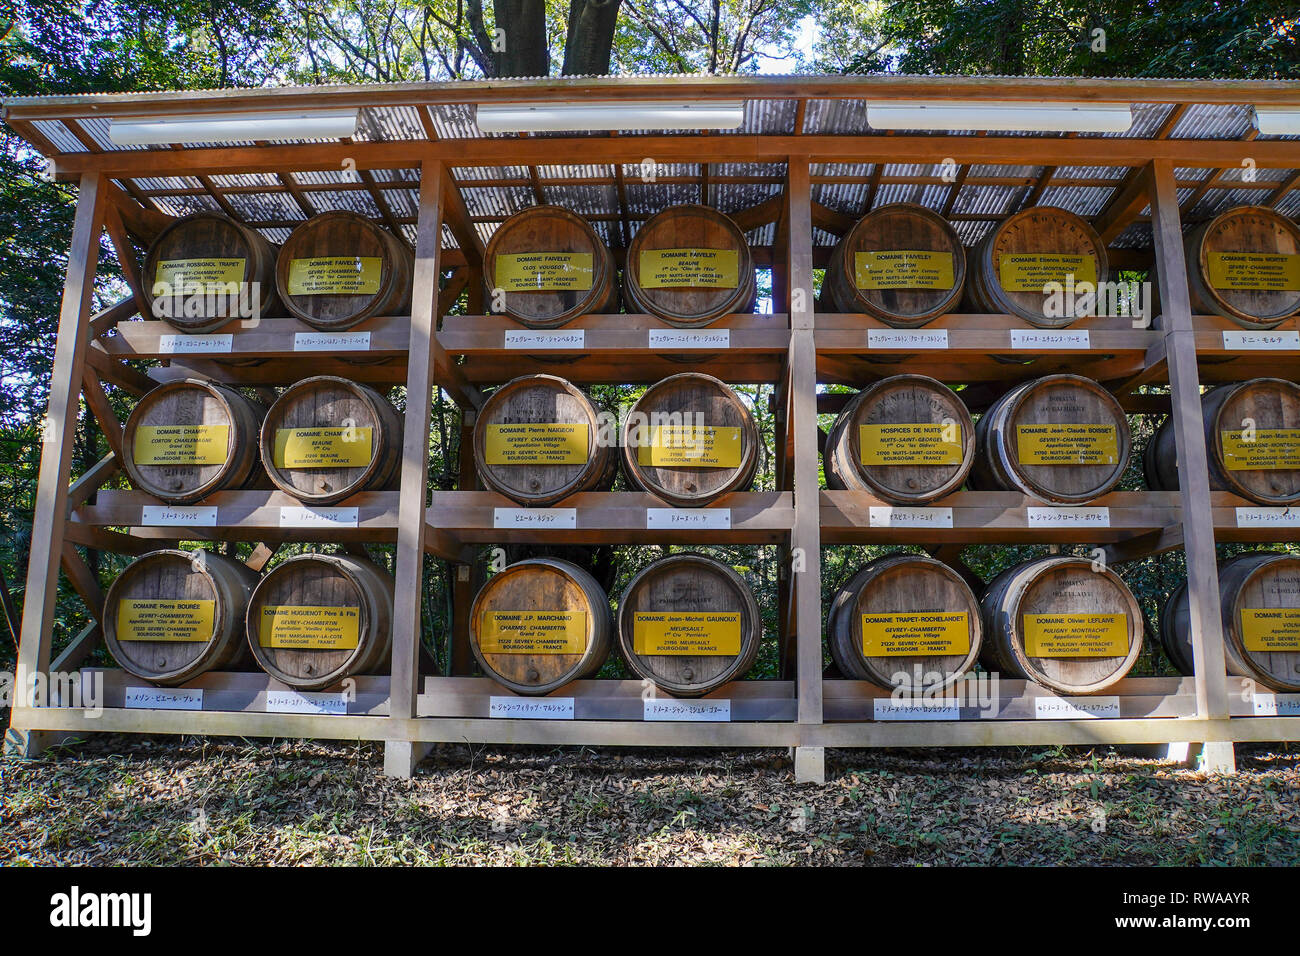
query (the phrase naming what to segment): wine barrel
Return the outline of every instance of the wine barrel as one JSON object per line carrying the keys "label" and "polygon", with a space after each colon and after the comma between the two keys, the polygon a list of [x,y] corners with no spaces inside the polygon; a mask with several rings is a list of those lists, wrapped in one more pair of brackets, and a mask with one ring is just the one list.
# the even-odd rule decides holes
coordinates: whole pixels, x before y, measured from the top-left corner
{"label": "wine barrel", "polygon": [[702,373],[683,373],[666,378],[647,389],[628,415],[623,426],[624,467],[631,483],[671,504],[689,507],[704,505],[728,493],[750,488],[759,459],[759,435],[751,412],[735,392],[721,380]]}
{"label": "wine barrel", "polygon": [[281,310],[275,282],[276,249],[259,232],[220,213],[199,212],[174,221],[159,233],[146,252],[142,266],[143,294],[154,318],[162,319],[184,333],[208,333],[234,320],[277,315]]}
{"label": "wine barrel", "polygon": [[1221,315],[1248,329],[1270,329],[1300,311],[1300,225],[1269,207],[1241,206],[1227,210],[1190,231],[1183,243],[1192,305],[1198,313]]}
{"label": "wine barrel", "polygon": [[962,487],[975,457],[975,430],[970,414],[957,394],[937,380],[922,375],[906,374],[880,380],[859,393],[839,415],[827,438],[823,467],[830,488],[868,492],[894,504],[911,505],[928,503]]}
{"label": "wine barrel", "polygon": [[604,243],[587,220],[571,211],[555,205],[537,205],[514,214],[497,228],[485,249],[483,273],[487,287],[487,298],[494,312],[502,312],[533,328],[556,328],[583,314],[618,312],[619,304],[615,261]]}
{"label": "wine barrel", "polygon": [[209,670],[243,669],[249,662],[248,645],[244,638],[245,611],[259,575],[241,563],[211,551],[158,550],[137,558],[119,574],[107,590],[102,621],[105,644],[116,662],[129,674],[157,685],[179,685]]}
{"label": "wine barrel", "polygon": [[915,328],[955,309],[962,296],[966,275],[966,253],[958,236],[944,217],[918,204],[896,203],[879,207],[861,218],[833,249],[821,292],[838,311],[866,313],[894,327]]}
{"label": "wine barrel", "polygon": [[1098,234],[1085,220],[1067,210],[1036,205],[1006,218],[977,244],[972,254],[971,272],[967,287],[973,310],[994,313],[1011,313],[1038,327],[1055,328],[1067,326],[1078,318],[1071,302],[1060,308],[1065,297],[1048,295],[1044,290],[1049,283],[1057,283],[1067,292],[1083,283],[1106,281],[1109,267],[1106,249]]}
{"label": "wine barrel", "polygon": [[636,574],[620,597],[618,613],[618,640],[623,657],[632,671],[665,692],[678,697],[699,697],[744,674],[755,664],[762,634],[762,622],[754,597],[742,578],[728,566],[699,554],[683,553],[659,559]]}
{"label": "wine barrel", "polygon": [[624,270],[624,292],[629,310],[651,314],[676,327],[700,327],[728,314],[753,312],[757,300],[753,260],[745,236],[728,216],[704,205],[686,204],[666,208],[642,224],[629,245]]}
{"label": "wine barrel", "polygon": [[342,211],[319,214],[296,227],[281,248],[275,270],[277,290],[289,311],[308,325],[324,331],[343,331],[375,316],[407,315],[410,311],[413,279],[413,255],[403,241],[361,214]]}
{"label": "wine barrel", "polygon": [[321,505],[335,503],[355,493],[392,488],[399,477],[403,426],[401,415],[379,392],[365,385],[334,376],[319,376],[303,380],[286,389],[268,410],[260,435],[261,456],[269,477],[277,487],[304,502]]}
{"label": "wine barrel", "polygon": [[270,677],[302,690],[321,690],[351,676],[387,672],[390,660],[394,582],[389,574],[370,561],[347,555],[309,554],[294,555],[268,572],[253,591],[247,611],[247,639],[257,663]]}
{"label": "wine barrel", "polygon": [[473,454],[476,468],[483,484],[527,506],[547,506],[579,491],[608,489],[617,471],[617,457],[612,441],[603,439],[597,411],[586,394],[565,380],[548,374],[521,376],[494,390],[478,414],[473,431]]}
{"label": "wine barrel", "polygon": [[256,452],[258,432],[267,409],[231,388],[202,380],[185,380],[159,385],[141,398],[126,421],[123,436],[123,465],[134,487],[166,502],[176,504],[192,503],[220,490],[250,487],[262,478]]}
{"label": "wine barrel", "polygon": [[511,565],[491,577],[475,597],[470,616],[470,646],[484,674],[518,694],[544,695],[574,680],[594,676],[606,662],[612,646],[612,623],[608,597],[592,576],[572,562],[551,558],[531,558]]}
{"label": "wine barrel", "polygon": [[[1229,674],[1253,679],[1272,690],[1290,693],[1300,692],[1300,557],[1276,552],[1247,552],[1220,563],[1218,572],[1225,663]],[[1174,667],[1187,677],[1194,674],[1189,600],[1185,581],[1170,596],[1163,607],[1160,620],[1160,640]]]}
{"label": "wine barrel", "polygon": [[1103,691],[1124,677],[1136,661],[1142,646],[1143,619],[1140,605],[1124,582],[1110,568],[1095,570],[1087,558],[1061,556],[1029,560],[1003,572],[991,582],[982,599],[984,635],[980,660],[986,670],[1001,672],[1001,676],[1026,679],[1063,694],[1085,694]]}
{"label": "wine barrel", "polygon": [[830,653],[843,675],[891,689],[900,688],[916,694],[949,687],[973,666],[978,657],[982,632],[980,604],[970,587],[956,571],[936,559],[910,555],[894,555],[875,559],[858,571],[834,596],[828,616],[827,629]]}
{"label": "wine barrel", "polygon": [[1027,382],[1006,393],[982,416],[976,428],[977,455],[969,477],[972,489],[1018,491],[1045,502],[1080,505],[1110,491],[1122,478],[1130,453],[1131,437],[1127,417],[1116,398],[1091,379],[1062,373]]}

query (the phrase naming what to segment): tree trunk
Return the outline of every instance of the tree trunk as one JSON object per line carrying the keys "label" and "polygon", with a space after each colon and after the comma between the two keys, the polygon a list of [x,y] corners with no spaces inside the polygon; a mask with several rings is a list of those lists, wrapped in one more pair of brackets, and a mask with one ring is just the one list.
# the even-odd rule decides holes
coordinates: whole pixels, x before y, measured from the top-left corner
{"label": "tree trunk", "polygon": [[495,23],[498,33],[493,47],[496,64],[496,75],[500,77],[537,77],[549,75],[550,62],[547,41],[546,13],[544,0],[494,0]]}
{"label": "tree trunk", "polygon": [[612,48],[618,14],[622,0],[570,0],[570,7],[563,68],[563,75],[605,75],[609,73]]}

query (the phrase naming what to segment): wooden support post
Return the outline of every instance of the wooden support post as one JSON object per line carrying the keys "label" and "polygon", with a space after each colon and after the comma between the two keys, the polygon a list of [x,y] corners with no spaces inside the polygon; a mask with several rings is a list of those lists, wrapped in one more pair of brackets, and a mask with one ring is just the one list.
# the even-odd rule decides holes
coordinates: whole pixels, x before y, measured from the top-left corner
{"label": "wooden support post", "polygon": [[[470,615],[473,599],[483,582],[481,562],[472,564],[450,563],[450,592],[448,596],[452,604],[452,630],[448,654],[447,669],[449,674],[466,676],[474,673],[474,661],[470,644]],[[459,441],[459,467],[458,486],[460,490],[475,490],[479,488],[472,449],[476,413],[471,409],[463,409]]]}

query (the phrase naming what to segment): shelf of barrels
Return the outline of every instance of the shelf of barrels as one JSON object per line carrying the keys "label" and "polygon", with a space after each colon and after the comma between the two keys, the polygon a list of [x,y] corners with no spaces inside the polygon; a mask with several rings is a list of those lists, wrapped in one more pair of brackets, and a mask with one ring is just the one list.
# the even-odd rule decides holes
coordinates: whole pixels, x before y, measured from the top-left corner
{"label": "shelf of barrels", "polygon": [[[435,741],[793,747],[798,778],[820,779],[826,747],[1066,743],[1203,744],[1208,767],[1231,767],[1233,741],[1287,739],[1300,705],[1300,557],[1262,548],[1215,565],[1215,543],[1295,541],[1300,490],[1300,228],[1267,207],[1230,208],[1184,235],[1170,171],[1145,170],[1154,245],[1146,271],[1157,294],[1105,302],[1113,270],[1106,242],[1086,219],[1059,207],[1031,205],[1004,218],[968,249],[942,214],[914,203],[885,203],[841,224],[816,297],[809,164],[790,162],[770,271],[772,311],[758,312],[757,261],[734,219],[704,204],[671,205],[648,217],[617,256],[582,215],[540,202],[505,219],[484,243],[468,229],[453,230],[472,271],[463,286],[442,279],[443,223],[459,224],[455,183],[439,165],[424,168],[415,243],[367,217],[336,210],[302,221],[280,246],[220,211],[167,220],[108,194],[107,181],[84,177],[74,241],[89,250],[103,221],[133,292],[125,303],[82,322],[95,265],[73,249],[54,386],[82,393],[113,453],[72,484],[49,548],[96,618],[53,662],[47,640],[26,658],[51,673],[75,668],[101,641],[118,666],[81,668],[81,680],[102,681],[102,711],[92,717],[63,697],[14,715],[29,753],[59,735],[93,730],[382,739],[389,773],[406,774]],[[1193,587],[1177,588],[1152,626],[1124,578],[1125,562],[1184,548]],[[419,632],[426,553],[451,564],[452,647],[439,674]],[[444,388],[462,412],[458,488],[428,490],[432,389]],[[712,545],[773,546],[780,569],[774,634],[742,572],[697,550]],[[1062,547],[982,581],[961,559],[967,545]],[[590,549],[608,545],[666,546],[615,594]],[[892,546],[847,577],[823,607],[823,548]],[[769,446],[737,384],[770,385],[775,425]],[[634,406],[613,416],[588,394],[598,384],[647,386]],[[78,547],[134,557],[103,592]],[[1152,632],[1180,677],[1129,676]],[[777,676],[746,680],[765,641],[776,643]],[[124,423],[115,418],[103,384],[139,396]],[[1143,449],[1134,447],[1131,414],[1163,422]],[[1146,490],[1114,490],[1141,454]],[[765,460],[772,461],[773,490],[751,490]],[[628,678],[596,677],[614,654]],[[446,314],[464,290],[468,314]],[[103,488],[121,470],[129,488]]]}

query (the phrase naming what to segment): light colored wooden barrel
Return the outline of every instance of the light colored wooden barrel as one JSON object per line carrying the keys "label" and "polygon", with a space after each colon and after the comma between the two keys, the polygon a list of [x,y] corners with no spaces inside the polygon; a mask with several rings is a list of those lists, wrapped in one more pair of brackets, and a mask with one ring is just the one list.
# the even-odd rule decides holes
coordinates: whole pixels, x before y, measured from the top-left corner
{"label": "light colored wooden barrel", "polygon": [[576,679],[593,677],[605,663],[612,646],[612,622],[608,596],[588,572],[568,561],[552,558],[531,558],[511,565],[488,579],[475,598],[470,615],[470,643],[473,654],[485,674],[512,691],[527,695],[547,694]]}
{"label": "light colored wooden barrel", "polygon": [[737,394],[721,380],[702,373],[683,373],[664,379],[649,388],[629,413],[623,427],[624,467],[630,482],[672,504],[688,507],[703,506],[725,494],[750,488],[758,463],[760,439],[752,414]]}
{"label": "light colored wooden barrel", "polygon": [[972,306],[976,311],[1017,315],[1034,326],[1054,328],[1068,325],[1079,317],[1073,314],[1049,315],[1050,297],[1043,290],[1046,283],[1057,282],[1068,287],[1067,276],[1072,274],[1074,283],[1106,281],[1108,274],[1108,259],[1105,246],[1092,226],[1075,214],[1055,207],[1035,206],[1010,216],[984,237],[973,250],[967,287]]}
{"label": "light colored wooden barrel", "polygon": [[963,293],[966,275],[966,252],[957,235],[944,217],[923,206],[910,203],[896,203],[877,208],[860,219],[835,247],[828,262],[822,293],[838,311],[866,313],[894,327],[916,328],[956,308]]}
{"label": "light colored wooden barrel", "polygon": [[540,374],[519,377],[496,389],[481,408],[474,425],[473,448],[475,466],[484,485],[528,506],[547,506],[580,491],[608,489],[617,471],[617,455],[610,435],[603,436],[597,410],[582,391],[562,378]]}
{"label": "light colored wooden barrel", "polygon": [[249,603],[246,621],[247,641],[259,666],[270,676],[298,689],[313,690],[325,689],[351,676],[388,672],[390,661],[394,584],[393,577],[372,562],[348,555],[300,554],[283,561],[266,574],[255,588]]}
{"label": "light colored wooden barrel", "polygon": [[618,640],[623,657],[633,672],[670,695],[681,697],[700,697],[745,674],[755,664],[762,635],[762,621],[751,590],[734,570],[718,561],[696,554],[676,554],[657,560],[635,575],[620,598],[618,613]]}
{"label": "light colored wooden barrel", "polygon": [[687,204],[668,207],[642,224],[629,245],[623,277],[628,310],[651,314],[679,327],[700,327],[728,314],[753,312],[757,298],[753,261],[745,236],[729,217],[707,206]]}
{"label": "light colored wooden barrel", "polygon": [[1131,435],[1127,417],[1115,397],[1092,380],[1074,375],[1053,375],[1022,384],[1002,397],[981,417],[976,429],[977,454],[970,476],[971,487],[982,490],[1015,490],[1047,502],[1071,505],[1090,501],[1110,491],[1121,479],[1130,455]]}
{"label": "light colored wooden barrel", "polygon": [[1103,691],[1127,675],[1141,651],[1143,627],[1142,609],[1129,589],[1111,569],[1094,570],[1089,559],[1063,556],[1029,560],[994,577],[982,599],[984,635],[980,660],[986,670],[997,671],[1005,678],[1023,678],[1063,694],[1088,694]]}
{"label": "light colored wooden barrel", "polygon": [[258,575],[241,563],[211,551],[158,550],[139,557],[120,573],[106,593],[102,623],[106,647],[120,666],[130,674],[158,685],[179,685],[209,670],[243,669],[250,661],[244,629],[245,612]]}
{"label": "light colored wooden barrel", "polygon": [[971,588],[956,571],[936,559],[911,555],[895,555],[874,559],[857,572],[833,597],[826,628],[830,652],[843,676],[871,682],[885,688],[901,688],[915,694],[949,687],[973,666],[978,657],[982,632],[980,605]]}
{"label": "light colored wooden barrel", "polygon": [[303,380],[286,389],[268,410],[260,435],[260,451],[268,476],[277,487],[305,502],[323,505],[338,502],[355,493],[392,488],[399,477],[402,439],[402,417],[383,395],[368,386],[333,376],[319,376]]}
{"label": "light colored wooden barrel", "polygon": [[939,381],[925,376],[908,374],[882,379],[860,392],[843,410],[828,435],[823,462],[828,485],[833,488],[868,492],[892,503],[904,505],[928,503],[961,488],[975,457],[975,430],[971,417],[959,396]]}
{"label": "light colored wooden barrel", "polygon": [[1247,329],[1268,329],[1300,311],[1300,225],[1270,208],[1261,206],[1240,206],[1228,210],[1193,229],[1183,242],[1193,308],[1199,313],[1225,316]]}
{"label": "light colored wooden barrel", "polygon": [[325,331],[345,330],[375,316],[409,315],[413,280],[413,256],[403,241],[369,219],[353,212],[336,211],[320,214],[296,227],[280,250],[275,272],[278,293],[291,313],[313,327]]}
{"label": "light colored wooden barrel", "polygon": [[123,429],[124,466],[134,487],[167,502],[178,504],[195,502],[219,490],[249,487],[262,478],[257,456],[257,436],[267,409],[231,388],[195,379],[162,384],[143,396],[132,411]]}
{"label": "light colored wooden barrel", "polygon": [[532,328],[557,328],[580,315],[616,312],[619,306],[616,265],[607,247],[589,223],[576,213],[555,205],[538,205],[517,212],[496,229],[485,250],[484,275],[488,302],[494,312],[503,312]]}
{"label": "light colored wooden barrel", "polygon": [[[281,311],[275,280],[276,248],[258,232],[224,215],[213,212],[199,212],[180,219],[163,228],[146,252],[142,266],[143,295],[154,316],[187,333],[210,332],[236,319],[253,317],[240,314],[241,302],[238,288],[231,297],[227,284],[234,284],[245,293],[242,306],[248,312],[255,305],[259,316],[273,316]],[[198,286],[215,294],[187,298]]]}
{"label": "light colored wooden barrel", "polygon": [[[1273,691],[1288,693],[1300,692],[1300,556],[1275,552],[1248,552],[1219,563],[1218,571],[1225,663],[1229,674],[1253,679]],[[1185,581],[1170,596],[1161,611],[1160,639],[1168,657],[1180,673],[1189,676],[1194,674],[1189,601]]]}

